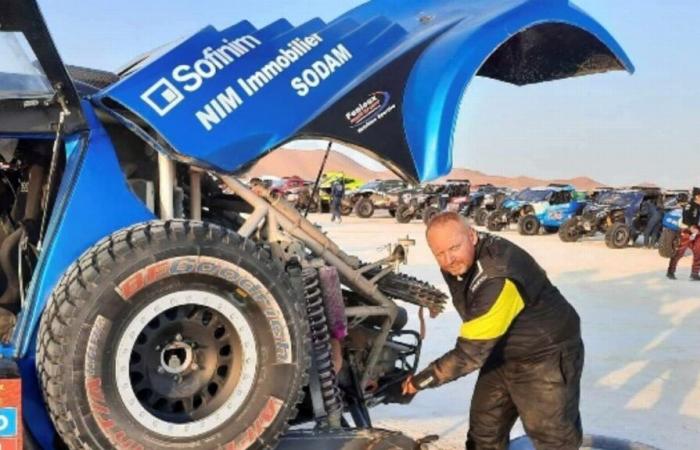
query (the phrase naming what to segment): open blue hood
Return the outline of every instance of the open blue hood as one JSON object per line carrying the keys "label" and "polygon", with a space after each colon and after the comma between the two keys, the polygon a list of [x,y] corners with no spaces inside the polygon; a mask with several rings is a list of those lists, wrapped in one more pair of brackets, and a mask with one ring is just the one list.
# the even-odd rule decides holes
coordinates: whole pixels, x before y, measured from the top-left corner
{"label": "open blue hood", "polygon": [[635,70],[620,46],[602,26],[567,0],[440,0],[429,2],[413,0],[372,0],[328,23],[316,18],[296,27],[282,19],[258,30],[246,20],[221,31],[209,26],[145,63],[93,98],[122,120],[130,121],[144,136],[167,141],[175,157],[226,172],[239,171],[287,141],[302,137],[326,138],[345,143],[375,157],[404,178],[414,181],[429,180],[446,174],[452,167],[452,134],[461,98],[472,77],[479,75],[519,85],[616,70]]}

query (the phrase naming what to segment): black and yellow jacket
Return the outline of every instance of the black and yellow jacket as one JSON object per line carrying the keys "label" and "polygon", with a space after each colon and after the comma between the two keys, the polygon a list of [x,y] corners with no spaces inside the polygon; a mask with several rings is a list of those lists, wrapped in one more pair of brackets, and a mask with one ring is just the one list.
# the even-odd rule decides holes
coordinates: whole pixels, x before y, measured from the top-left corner
{"label": "black and yellow jacket", "polygon": [[682,221],[684,225],[688,227],[695,226],[700,226],[700,206],[691,200],[688,205],[684,208],[682,216]]}
{"label": "black and yellow jacket", "polygon": [[415,376],[413,383],[417,389],[435,387],[479,369],[486,364],[495,364],[539,358],[558,350],[564,343],[577,342],[580,338],[580,324],[578,315],[574,309],[548,279],[545,272],[527,252],[509,241],[480,232],[475,255],[475,261],[469,271],[459,278],[442,272],[451,293],[454,305],[463,320],[455,348],[433,362],[424,370]]}

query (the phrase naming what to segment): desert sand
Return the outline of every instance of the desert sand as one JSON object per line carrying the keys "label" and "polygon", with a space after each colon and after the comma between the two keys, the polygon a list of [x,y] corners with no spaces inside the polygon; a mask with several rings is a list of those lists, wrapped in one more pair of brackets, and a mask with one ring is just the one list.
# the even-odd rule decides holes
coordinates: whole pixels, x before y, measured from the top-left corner
{"label": "desert sand", "polygon": [[[581,410],[585,432],[638,441],[664,449],[693,450],[700,448],[700,283],[688,281],[690,258],[684,258],[679,268],[677,281],[669,281],[664,276],[667,261],[655,251],[638,248],[609,250],[600,238],[571,244],[562,243],[556,235],[527,237],[512,231],[503,231],[501,235],[528,250],[546,270],[551,279],[575,307],[581,316],[586,355],[582,387]],[[441,436],[435,448],[447,450],[463,449],[468,423],[468,410],[476,374],[472,374],[440,388],[419,393],[410,405],[382,405],[371,410],[375,426],[398,429],[414,437],[436,434]],[[424,226],[419,220],[402,226],[389,217],[366,219],[348,217],[340,224],[331,223],[329,214],[313,217],[341,247],[365,260],[377,259],[386,253],[381,247],[401,236],[410,235],[418,244],[409,251],[409,265],[402,266],[402,271],[422,278],[448,292],[423,236]],[[459,330],[460,318],[451,306],[440,317],[428,321],[427,334],[419,367],[423,367],[453,346]],[[415,309],[407,304],[410,316],[409,327],[419,329]],[[525,433],[518,422],[511,433],[515,437]]]}

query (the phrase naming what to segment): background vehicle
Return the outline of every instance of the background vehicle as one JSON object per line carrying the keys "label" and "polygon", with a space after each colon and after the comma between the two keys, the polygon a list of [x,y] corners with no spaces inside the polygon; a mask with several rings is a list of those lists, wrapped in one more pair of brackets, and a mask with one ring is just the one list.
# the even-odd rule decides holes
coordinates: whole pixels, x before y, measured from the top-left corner
{"label": "background vehicle", "polygon": [[330,208],[331,195],[330,194],[332,185],[337,181],[342,181],[345,186],[346,194],[341,203],[341,214],[348,215],[352,212],[354,205],[351,198],[347,196],[347,192],[357,189],[365,183],[361,180],[347,176],[341,172],[326,172],[323,176],[320,182],[318,192],[319,206],[318,211],[323,212],[328,212]]}
{"label": "background vehicle", "polygon": [[427,224],[435,214],[444,211],[460,212],[468,205],[471,185],[470,180],[448,179],[440,191],[436,199],[432,199],[431,203],[426,208],[422,216],[423,221]]}
{"label": "background vehicle", "polygon": [[398,223],[407,223],[414,219],[423,219],[426,210],[434,205],[437,205],[440,192],[444,189],[444,185],[434,184],[425,184],[415,188],[404,190],[399,193],[399,202],[395,216]]}
{"label": "background vehicle", "polygon": [[609,224],[605,237],[606,245],[610,248],[618,249],[626,247],[630,242],[634,243],[645,227],[649,219],[648,215],[642,207],[644,202],[651,202],[657,205],[662,205],[662,192],[657,188],[636,187],[630,190],[632,193],[630,200],[632,201],[624,208],[612,208],[609,213],[607,220]]}
{"label": "background vehicle", "polygon": [[407,188],[407,184],[401,180],[373,180],[362,185],[357,190],[351,191],[347,194],[356,214],[360,217],[364,218],[368,218],[372,216],[376,209],[387,209],[392,217],[394,217],[399,203],[399,193]]}
{"label": "background vehicle", "polygon": [[662,231],[659,240],[658,250],[661,257],[668,258],[674,255],[679,246],[682,217],[682,208],[675,208],[665,212],[662,223]]}
{"label": "background vehicle", "polygon": [[538,234],[540,227],[540,218],[544,217],[548,208],[552,206],[571,202],[574,190],[572,186],[550,185],[545,187],[527,188],[512,197],[505,199],[500,208],[490,213],[487,219],[487,228],[492,231],[500,231],[512,223],[517,223],[519,232],[528,235]]}
{"label": "background vehicle", "polygon": [[508,189],[494,186],[490,184],[478,185],[476,190],[470,193],[469,200],[463,209],[462,214],[468,217],[472,217],[476,225],[483,226],[485,225],[486,218],[489,212],[497,208],[508,195]]}
{"label": "background vehicle", "polygon": [[580,217],[574,217],[561,226],[559,236],[563,242],[573,242],[585,235],[592,236],[599,232],[604,233],[608,247],[613,248],[622,248],[628,245],[630,241],[634,242],[644,229],[648,220],[647,215],[640,210],[644,201],[660,202],[661,191],[654,188],[637,188],[635,189],[621,189],[600,194],[596,203],[592,203],[585,207]]}
{"label": "background vehicle", "polygon": [[[423,6],[376,1],[363,4],[330,24],[316,19],[296,28],[283,19],[258,30],[246,20],[222,30],[210,27],[133,63],[120,74],[65,68],[33,0],[7,0],[0,9],[0,46],[9,43],[14,58],[0,60],[0,135],[6,155],[0,216],[4,225],[0,250],[4,280],[0,312],[3,342],[0,346],[5,376],[20,375],[0,382],[16,392],[12,430],[26,429],[42,448],[132,448],[165,449],[274,447],[292,420],[319,422],[316,436],[339,429],[351,441],[385,439],[372,429],[368,408],[387,399],[386,390],[415,371],[421,346],[421,334],[409,328],[398,299],[440,312],[446,296],[426,283],[394,272],[406,259],[410,239],[398,243],[380,260],[367,264],[346,253],[287,203],[265,190],[254,192],[233,176],[282,143],[304,136],[329,136],[370,150],[405,178],[418,181],[448,173],[450,145],[443,123],[453,123],[455,110],[424,89],[413,89],[408,79],[418,78],[424,87],[444,83],[462,88],[470,80],[441,78],[470,73],[464,64],[477,63],[489,77],[522,85],[579,75],[586,61],[585,73],[633,68],[612,38],[586,15],[566,5],[537,4],[527,22],[506,3],[475,30],[466,25],[448,27],[444,24],[481,11],[459,1],[436,4],[429,19],[421,17]],[[343,67],[317,86],[290,89],[290,71],[282,72],[242,100],[230,80],[246,80],[261,61],[277,61],[291,36],[308,37],[305,61],[326,61],[329,54]],[[376,104],[365,97],[384,68],[392,71],[391,96],[407,100],[395,113],[358,131],[346,114]],[[508,46],[531,28],[548,24],[558,28],[533,30],[534,62],[558,58],[557,71],[516,61],[488,60],[495,50],[482,35]],[[171,72],[185,61],[193,62],[190,81],[198,79],[198,89],[187,89]],[[466,46],[474,50],[469,58],[444,60],[443,51]],[[566,38],[567,54],[549,52],[551,37]],[[422,130],[434,138],[436,148],[413,144]],[[238,43],[236,64],[219,46]],[[349,412],[359,433],[345,427],[341,413]],[[322,448],[330,450],[347,444],[330,436]],[[407,117],[428,127],[411,126],[395,119]],[[422,115],[428,110],[446,115],[429,121]],[[342,351],[334,353],[331,341],[343,338]],[[410,100],[416,92],[422,101],[416,110]],[[461,97],[450,90],[439,93],[449,99]],[[416,48],[425,64],[415,65]],[[398,76],[393,62],[407,69]]]}
{"label": "background vehicle", "polygon": [[554,233],[560,230],[561,226],[573,217],[581,214],[588,202],[586,194],[582,192],[574,191],[571,194],[571,201],[553,205],[545,209],[545,212],[539,218],[541,224],[547,233]]}
{"label": "background vehicle", "polygon": [[682,218],[682,209],[690,199],[690,192],[687,190],[667,190],[663,192],[664,212],[662,223],[662,229],[658,244],[659,255],[665,258],[669,258],[674,254],[678,247],[679,243]]}

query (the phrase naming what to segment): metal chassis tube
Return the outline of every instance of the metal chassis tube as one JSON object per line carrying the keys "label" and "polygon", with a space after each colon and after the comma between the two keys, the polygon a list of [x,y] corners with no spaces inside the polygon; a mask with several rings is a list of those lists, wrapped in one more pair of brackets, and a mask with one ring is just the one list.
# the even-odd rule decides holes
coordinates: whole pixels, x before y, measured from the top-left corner
{"label": "metal chassis tube", "polygon": [[337,269],[344,284],[356,291],[372,302],[375,306],[361,306],[346,308],[346,316],[354,317],[385,316],[379,335],[374,341],[366,364],[367,368],[361,379],[361,386],[363,393],[371,374],[379,359],[381,351],[388,337],[398,309],[395,303],[381,292],[376,284],[378,278],[369,281],[363,274],[367,269],[359,267],[359,260],[343,252],[338,245],[326,236],[282,198],[273,198],[267,190],[260,189],[260,196],[235,178],[228,176],[221,176],[221,180],[233,192],[255,208],[239,231],[242,236],[249,237],[258,229],[265,219],[269,238],[272,242],[280,233],[279,229],[306,245],[311,251]]}

